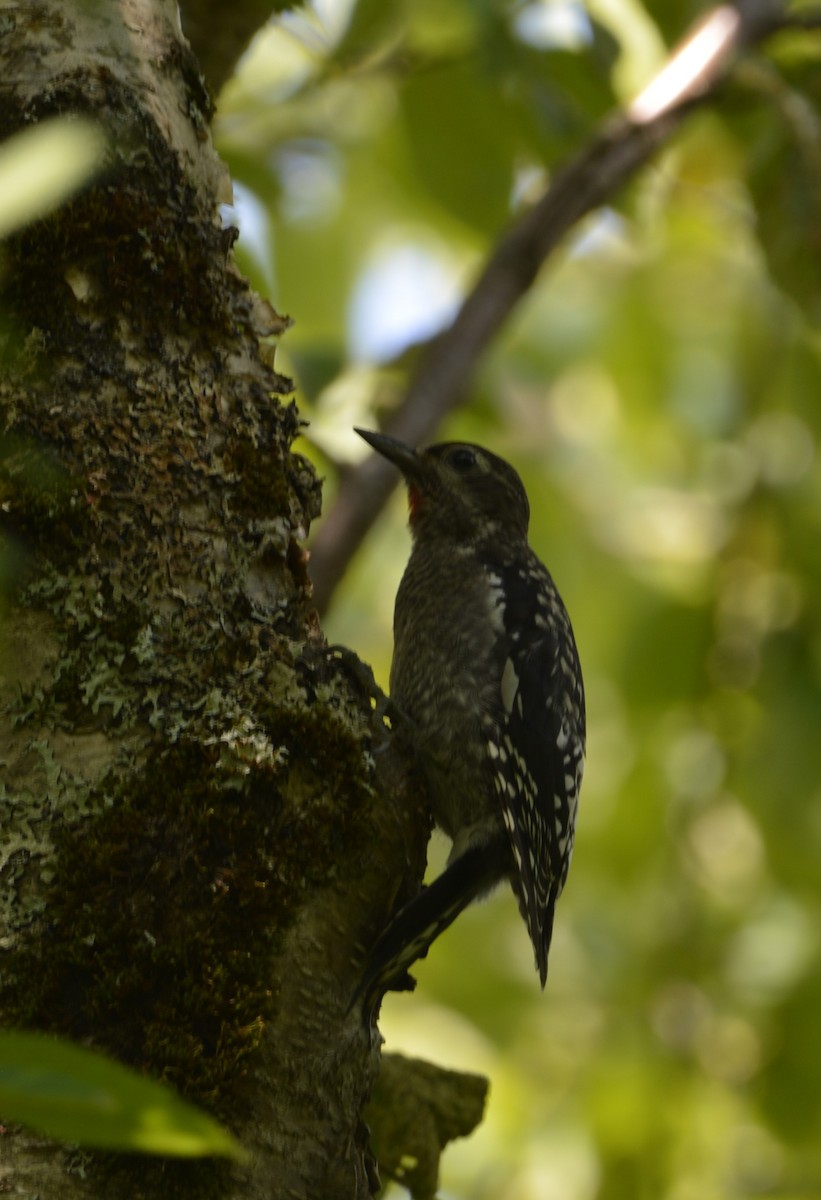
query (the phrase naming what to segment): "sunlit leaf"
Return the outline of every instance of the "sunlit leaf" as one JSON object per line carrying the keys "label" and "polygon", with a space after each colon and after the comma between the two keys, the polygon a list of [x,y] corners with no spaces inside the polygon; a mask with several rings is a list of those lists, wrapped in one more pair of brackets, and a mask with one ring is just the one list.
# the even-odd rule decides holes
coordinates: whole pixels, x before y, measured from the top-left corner
{"label": "sunlit leaf", "polygon": [[105,150],[105,137],[100,128],[85,118],[58,117],[41,123],[10,138],[0,146],[0,237],[5,237],[15,229],[41,218],[64,202],[86,184],[101,167]]}
{"label": "sunlit leaf", "polygon": [[92,1147],[182,1157],[218,1156],[241,1158],[244,1152],[232,1136],[205,1113],[180,1099],[172,1090],[139,1075],[107,1057],[60,1040],[33,1033],[0,1033],[0,1121],[6,1124],[13,1122],[28,1126],[57,1139]]}

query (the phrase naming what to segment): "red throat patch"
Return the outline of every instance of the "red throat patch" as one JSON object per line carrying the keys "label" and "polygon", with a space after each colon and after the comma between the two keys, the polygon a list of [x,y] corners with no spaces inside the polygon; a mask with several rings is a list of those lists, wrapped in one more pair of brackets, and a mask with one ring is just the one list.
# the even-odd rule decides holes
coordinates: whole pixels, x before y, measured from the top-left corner
{"label": "red throat patch", "polygon": [[415,484],[411,483],[408,488],[409,521],[412,523],[416,518],[421,510],[423,497],[421,492]]}

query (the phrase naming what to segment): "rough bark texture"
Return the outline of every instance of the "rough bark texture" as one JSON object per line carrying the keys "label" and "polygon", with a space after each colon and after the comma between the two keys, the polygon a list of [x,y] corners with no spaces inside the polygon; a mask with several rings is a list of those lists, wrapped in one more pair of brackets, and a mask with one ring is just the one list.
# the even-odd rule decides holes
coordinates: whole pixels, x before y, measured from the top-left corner
{"label": "rough bark texture", "polygon": [[438,1184],[440,1154],[449,1141],[469,1135],[481,1121],[487,1097],[488,1082],[484,1077],[447,1071],[428,1063],[394,1054],[383,1056],[380,1074],[372,1100],[372,1130],[374,1142],[378,1148],[380,1168],[385,1177],[399,1181],[410,1190],[414,1200],[435,1200]]}
{"label": "rough bark texture", "polygon": [[237,275],[217,207],[229,190],[208,134],[209,101],[169,0],[125,0],[120,5],[49,2],[5,6],[0,51],[0,139],[53,114],[88,113],[110,136],[106,169],[78,199],[17,235],[4,249],[0,310],[0,501],[5,527],[3,563],[16,569],[3,617],[0,711],[0,1025],[50,1030],[101,1048],[176,1086],[230,1125],[253,1154],[245,1168],[73,1153],[22,1130],[4,1130],[0,1139],[0,1190],[50,1200],[80,1197],[364,1197],[370,1193],[366,1131],[358,1118],[378,1067],[377,1038],[348,1006],[365,944],[383,923],[386,908],[422,865],[425,836],[398,754],[373,716],[369,698],[325,652],[312,610],[300,541],[319,508],[319,489],[311,467],[290,449],[299,420],[272,365],[272,343],[285,324]]}

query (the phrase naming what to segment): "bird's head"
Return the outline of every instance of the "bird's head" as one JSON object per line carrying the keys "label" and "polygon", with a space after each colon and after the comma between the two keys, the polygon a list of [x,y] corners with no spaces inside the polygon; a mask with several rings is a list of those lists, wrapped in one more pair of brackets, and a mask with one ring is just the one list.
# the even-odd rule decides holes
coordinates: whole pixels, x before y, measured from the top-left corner
{"label": "bird's head", "polygon": [[526,540],[529,518],[529,502],[523,485],[515,469],[498,456],[475,444],[458,442],[440,443],[418,450],[384,434],[357,429],[357,433],[402,472],[408,488],[411,531],[417,537],[434,529],[462,542]]}

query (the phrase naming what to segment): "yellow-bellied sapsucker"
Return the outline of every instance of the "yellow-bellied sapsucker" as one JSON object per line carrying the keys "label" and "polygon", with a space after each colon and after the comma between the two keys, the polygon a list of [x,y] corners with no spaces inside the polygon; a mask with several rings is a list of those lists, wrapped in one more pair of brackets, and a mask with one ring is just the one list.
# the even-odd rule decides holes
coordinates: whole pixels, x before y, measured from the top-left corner
{"label": "yellow-bellied sapsucker", "polygon": [[581,669],[569,617],[551,577],[528,544],[529,503],[520,477],[506,461],[476,445],[448,442],[417,451],[386,435],[358,430],[363,439],[400,469],[408,486],[412,551],[396,597],[390,698],[409,725],[427,779],[434,820],[454,842],[446,870],[396,915],[374,946],[358,994],[374,995],[409,967],[472,900],[509,878],[531,939],[542,986],[546,979],[555,903],[564,886],[571,857],[585,749],[585,705]]}

